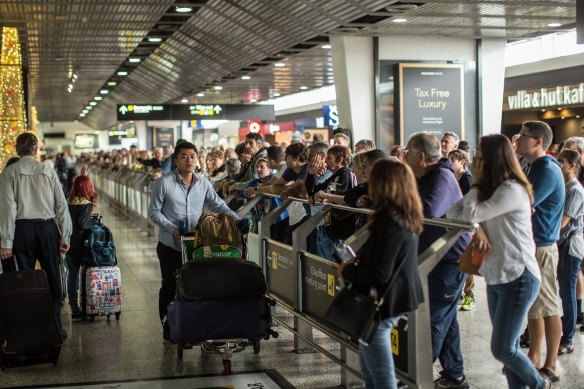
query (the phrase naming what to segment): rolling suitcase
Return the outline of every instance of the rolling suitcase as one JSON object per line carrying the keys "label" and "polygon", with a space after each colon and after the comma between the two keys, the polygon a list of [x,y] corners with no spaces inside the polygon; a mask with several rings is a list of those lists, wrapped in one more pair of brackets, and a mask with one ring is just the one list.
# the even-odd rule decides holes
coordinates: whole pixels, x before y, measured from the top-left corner
{"label": "rolling suitcase", "polygon": [[63,341],[63,337],[57,320],[52,301],[47,278],[45,271],[32,269],[19,270],[16,263],[16,271],[4,273],[0,262],[0,312],[0,366],[3,370],[8,367],[44,363],[57,363]]}
{"label": "rolling suitcase", "polygon": [[85,316],[89,316],[90,323],[94,320],[95,316],[107,316],[108,320],[113,313],[118,321],[121,314],[122,300],[122,287],[120,269],[116,266],[103,266],[101,267],[84,267],[82,271],[82,302],[82,311]]}

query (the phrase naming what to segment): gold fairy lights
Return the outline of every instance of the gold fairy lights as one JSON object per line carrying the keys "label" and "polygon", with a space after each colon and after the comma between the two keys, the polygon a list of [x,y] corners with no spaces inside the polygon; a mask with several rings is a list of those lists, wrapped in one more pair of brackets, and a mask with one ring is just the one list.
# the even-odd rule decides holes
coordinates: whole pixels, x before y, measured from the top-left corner
{"label": "gold fairy lights", "polygon": [[8,159],[17,155],[14,148],[16,139],[20,134],[26,131],[26,117],[23,98],[22,69],[22,64],[21,49],[19,41],[17,29],[12,27],[2,27],[2,35],[0,63],[0,171],[3,169]]}

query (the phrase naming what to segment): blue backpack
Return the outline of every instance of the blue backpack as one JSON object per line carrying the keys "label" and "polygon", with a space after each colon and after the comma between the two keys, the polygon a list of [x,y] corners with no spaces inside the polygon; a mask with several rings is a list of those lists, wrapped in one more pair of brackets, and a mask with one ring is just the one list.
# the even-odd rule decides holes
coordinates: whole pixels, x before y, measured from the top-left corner
{"label": "blue backpack", "polygon": [[89,238],[87,242],[88,250],[87,250],[89,266],[93,267],[98,266],[115,266],[117,262],[116,252],[112,233],[100,220],[94,224],[89,233]]}

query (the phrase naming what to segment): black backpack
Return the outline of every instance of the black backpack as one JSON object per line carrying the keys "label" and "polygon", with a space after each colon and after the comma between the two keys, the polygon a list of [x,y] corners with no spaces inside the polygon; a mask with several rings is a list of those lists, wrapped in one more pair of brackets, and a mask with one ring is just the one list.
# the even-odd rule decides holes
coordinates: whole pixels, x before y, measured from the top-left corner
{"label": "black backpack", "polygon": [[94,224],[90,231],[88,239],[86,241],[86,262],[88,262],[90,267],[101,266],[115,266],[117,263],[116,253],[113,236],[110,230],[100,221]]}

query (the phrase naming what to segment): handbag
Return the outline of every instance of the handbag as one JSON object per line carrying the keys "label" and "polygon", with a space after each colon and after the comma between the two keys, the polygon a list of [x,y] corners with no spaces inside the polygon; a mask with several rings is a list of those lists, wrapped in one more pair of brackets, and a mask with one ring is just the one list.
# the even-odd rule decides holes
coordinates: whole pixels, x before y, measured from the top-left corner
{"label": "handbag", "polygon": [[393,273],[383,293],[378,295],[377,290],[372,286],[369,288],[368,293],[364,293],[363,289],[351,284],[343,289],[334,300],[325,315],[324,320],[330,325],[354,339],[365,345],[369,345],[376,331],[380,321],[378,313],[380,308],[384,304],[385,297],[397,278],[397,275],[406,261],[404,259]]}
{"label": "handbag", "polygon": [[471,241],[462,255],[458,261],[460,271],[467,274],[480,276],[478,271],[482,262],[482,257],[479,259],[480,254],[474,252],[473,242]]}

